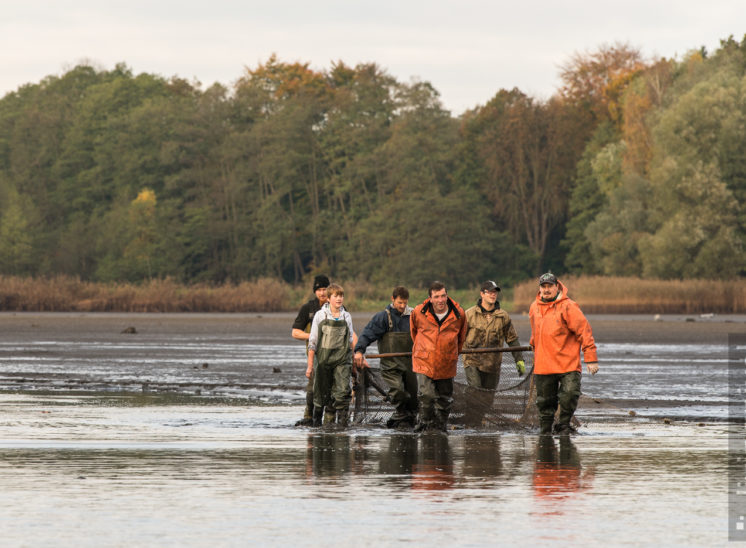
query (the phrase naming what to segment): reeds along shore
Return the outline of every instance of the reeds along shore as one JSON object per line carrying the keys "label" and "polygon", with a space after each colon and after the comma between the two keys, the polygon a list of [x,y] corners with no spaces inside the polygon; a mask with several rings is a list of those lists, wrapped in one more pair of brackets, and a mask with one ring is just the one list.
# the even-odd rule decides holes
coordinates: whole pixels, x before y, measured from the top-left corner
{"label": "reeds along shore", "polygon": [[[282,281],[266,278],[234,284],[215,286],[205,284],[183,285],[170,280],[153,280],[139,284],[120,283],[110,284],[87,282],[71,277],[60,276],[44,279],[0,276],[0,311],[101,312],[263,312],[294,311],[311,296],[310,284],[295,286]],[[746,285],[743,280],[722,281],[710,280],[666,281],[615,277],[559,277],[568,286],[570,297],[580,304],[585,313],[667,313],[671,314],[710,313],[746,313]],[[352,311],[375,311],[389,301],[391,288],[360,281],[341,281],[346,293],[345,304]],[[525,313],[536,295],[537,287],[535,279],[517,285],[513,291],[504,290],[503,307],[513,313]],[[471,306],[478,296],[477,287],[459,290],[449,289],[449,293],[465,307]],[[426,297],[426,289],[410,288],[410,303],[414,306]]]}
{"label": "reeds along shore", "polygon": [[[580,304],[585,313],[618,313],[699,314],[705,313],[736,314],[746,313],[746,280],[652,280],[618,277],[559,277],[568,288],[569,296]],[[513,298],[513,311],[518,313],[527,311],[537,292],[537,282],[533,280],[522,283],[515,287]]]}

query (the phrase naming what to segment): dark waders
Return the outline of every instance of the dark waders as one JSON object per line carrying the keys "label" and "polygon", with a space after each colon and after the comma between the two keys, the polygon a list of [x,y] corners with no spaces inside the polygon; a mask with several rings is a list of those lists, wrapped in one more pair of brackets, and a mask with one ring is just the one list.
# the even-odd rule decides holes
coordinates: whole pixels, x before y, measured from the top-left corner
{"label": "dark waders", "polygon": [[540,420],[540,434],[551,434],[555,415],[559,403],[559,414],[555,430],[559,433],[568,432],[572,430],[570,423],[578,404],[581,391],[581,373],[576,371],[560,374],[534,375],[537,395],[536,402]]}
{"label": "dark waders", "polygon": [[[417,410],[417,379],[415,374],[412,370],[412,361],[410,356],[381,358],[381,376],[388,386],[388,396],[395,407],[395,411],[387,422],[387,426],[394,427],[405,422],[413,427],[416,418]],[[379,353],[412,352],[413,342],[409,332],[397,332],[387,331],[378,342]],[[389,318],[389,328],[392,324],[388,308]]]}
{"label": "dark waders", "polygon": [[324,424],[338,422],[346,427],[349,417],[349,407],[351,399],[351,390],[350,385],[352,362],[352,351],[349,340],[350,335],[348,325],[345,320],[324,319],[319,326],[319,335],[314,366],[313,383],[314,404],[313,419],[314,426],[320,426],[323,415]]}

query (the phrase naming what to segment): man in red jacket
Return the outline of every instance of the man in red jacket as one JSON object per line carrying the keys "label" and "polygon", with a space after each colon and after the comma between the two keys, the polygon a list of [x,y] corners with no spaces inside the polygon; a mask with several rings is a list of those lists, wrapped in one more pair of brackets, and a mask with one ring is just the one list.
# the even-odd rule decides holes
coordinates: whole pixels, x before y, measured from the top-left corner
{"label": "man in red jacket", "polygon": [[410,330],[413,341],[412,362],[418,381],[419,416],[415,431],[419,432],[428,429],[446,431],[447,421],[453,402],[453,379],[456,375],[457,369],[458,357],[465,340],[467,328],[465,313],[460,305],[448,297],[445,284],[436,281],[431,284],[428,292],[429,298],[416,307],[410,318]]}
{"label": "man in red jacket", "polygon": [[596,347],[590,325],[577,304],[568,297],[566,287],[550,272],[539,277],[539,292],[529,311],[531,334],[530,344],[534,349],[534,369],[537,398],[536,402],[540,419],[541,434],[551,434],[556,410],[559,402],[559,417],[554,429],[555,433],[562,434],[575,433],[570,423],[578,404],[581,382],[581,368],[580,355],[581,349],[587,369],[593,376],[598,370]]}

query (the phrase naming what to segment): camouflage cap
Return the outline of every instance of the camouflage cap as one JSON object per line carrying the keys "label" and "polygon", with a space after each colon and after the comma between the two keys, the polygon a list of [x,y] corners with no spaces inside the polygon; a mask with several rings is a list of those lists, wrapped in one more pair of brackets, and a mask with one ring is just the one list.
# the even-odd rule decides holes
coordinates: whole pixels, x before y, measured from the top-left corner
{"label": "camouflage cap", "polygon": [[555,285],[558,283],[557,278],[553,273],[549,272],[542,274],[539,278],[539,285],[543,285],[543,284],[547,283]]}

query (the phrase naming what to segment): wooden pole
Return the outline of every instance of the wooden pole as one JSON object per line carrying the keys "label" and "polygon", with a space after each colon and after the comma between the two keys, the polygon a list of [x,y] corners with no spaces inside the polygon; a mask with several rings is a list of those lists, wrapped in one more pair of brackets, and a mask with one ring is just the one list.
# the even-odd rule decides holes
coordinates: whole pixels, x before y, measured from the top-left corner
{"label": "wooden pole", "polygon": [[[532,351],[534,350],[531,346],[518,346],[512,347],[501,347],[469,349],[462,350],[461,354],[491,353],[500,352]],[[412,352],[394,352],[390,353],[374,354],[365,355],[365,358],[370,359],[378,358],[401,357],[407,357],[412,355]]]}

